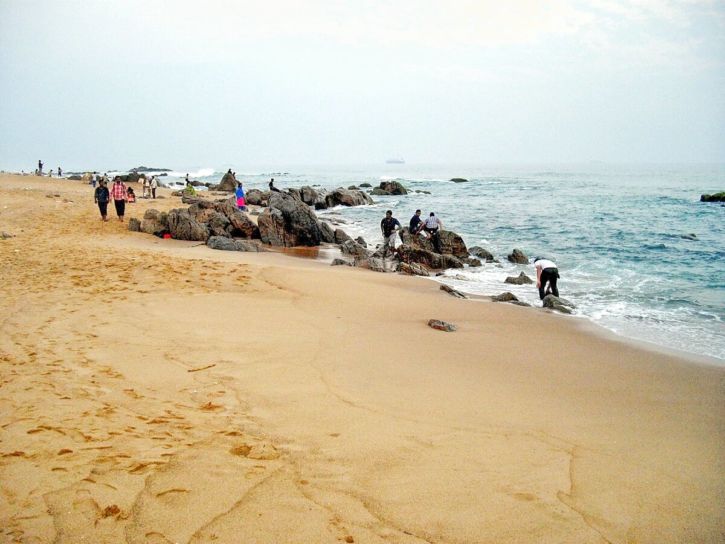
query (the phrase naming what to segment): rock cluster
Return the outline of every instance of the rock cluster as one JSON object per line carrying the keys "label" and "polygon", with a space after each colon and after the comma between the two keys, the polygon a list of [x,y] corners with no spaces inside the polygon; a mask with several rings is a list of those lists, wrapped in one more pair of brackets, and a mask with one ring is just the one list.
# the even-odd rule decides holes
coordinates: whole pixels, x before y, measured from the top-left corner
{"label": "rock cluster", "polygon": [[409,194],[407,190],[400,182],[396,181],[384,181],[380,183],[379,187],[373,189],[372,192],[373,195],[387,196],[390,195],[404,195]]}
{"label": "rock cluster", "polygon": [[700,200],[702,202],[725,202],[725,192],[720,192],[713,194],[705,194],[701,195]]}

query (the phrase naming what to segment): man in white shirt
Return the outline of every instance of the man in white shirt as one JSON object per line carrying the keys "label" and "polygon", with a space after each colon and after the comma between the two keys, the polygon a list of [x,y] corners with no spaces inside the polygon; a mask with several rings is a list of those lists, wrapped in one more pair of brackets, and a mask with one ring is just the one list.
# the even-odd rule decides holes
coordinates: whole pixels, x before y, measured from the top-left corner
{"label": "man in white shirt", "polygon": [[537,275],[537,287],[539,291],[540,299],[544,299],[547,294],[552,294],[557,297],[559,297],[559,292],[557,286],[557,281],[560,276],[559,275],[557,266],[553,261],[539,257],[534,258],[534,264]]}
{"label": "man in white shirt", "polygon": [[431,240],[433,244],[434,248],[437,253],[441,253],[440,248],[440,239],[439,235],[440,231],[443,227],[442,221],[436,217],[434,212],[430,212],[429,216],[424,222],[424,226],[423,230],[431,236]]}

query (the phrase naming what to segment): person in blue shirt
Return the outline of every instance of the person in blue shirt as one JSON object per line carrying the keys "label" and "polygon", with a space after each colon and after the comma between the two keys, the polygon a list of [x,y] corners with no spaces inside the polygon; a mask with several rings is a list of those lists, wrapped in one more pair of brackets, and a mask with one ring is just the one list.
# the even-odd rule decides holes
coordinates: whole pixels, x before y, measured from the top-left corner
{"label": "person in blue shirt", "polygon": [[243,211],[247,211],[245,199],[245,195],[242,183],[238,181],[237,187],[235,193],[237,206],[239,210]]}

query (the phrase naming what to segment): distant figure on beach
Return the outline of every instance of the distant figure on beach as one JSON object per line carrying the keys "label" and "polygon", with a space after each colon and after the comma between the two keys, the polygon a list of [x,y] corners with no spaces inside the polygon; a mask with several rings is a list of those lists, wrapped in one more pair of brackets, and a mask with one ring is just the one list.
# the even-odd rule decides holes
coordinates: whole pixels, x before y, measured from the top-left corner
{"label": "distant figure on beach", "polygon": [[125,206],[127,198],[127,188],[119,176],[116,176],[111,190],[111,194],[119,221],[122,222],[125,214]]}
{"label": "distant figure on beach", "polygon": [[58,177],[62,177],[62,170],[60,166],[59,166],[57,170],[58,170]]}
{"label": "distant figure on beach", "polygon": [[129,186],[127,189],[127,202],[130,203],[135,203],[136,201],[135,193],[132,187]]}
{"label": "distant figure on beach", "polygon": [[97,204],[101,215],[102,221],[108,221],[107,215],[107,211],[108,203],[110,198],[110,194],[105,182],[101,181],[99,187],[96,188],[94,194],[94,200]]}
{"label": "distant figure on beach", "polygon": [[189,175],[187,172],[185,178],[185,182],[188,186],[190,183]]}
{"label": "distant figure on beach", "polygon": [[107,173],[104,173],[101,179],[107,186],[109,182],[109,179]]}
{"label": "distant figure on beach", "polygon": [[41,160],[38,160],[38,169],[37,172],[39,173],[37,174],[42,176],[43,172],[43,164]]}
{"label": "distant figure on beach", "polygon": [[557,286],[557,281],[560,276],[558,270],[557,266],[553,261],[539,257],[535,257],[534,261],[537,277],[536,285],[539,291],[540,299],[544,299],[547,294],[552,294],[557,297],[559,297],[559,292]]}
{"label": "distant figure on beach", "polygon": [[393,212],[387,209],[385,218],[383,218],[380,224],[384,240],[383,251],[383,257],[387,256],[388,250],[390,248],[391,253],[395,254],[395,240],[397,236],[397,230],[401,228],[401,225],[397,219],[393,217]]}
{"label": "distant figure on beach", "polygon": [[423,221],[420,217],[422,213],[420,209],[417,209],[414,214],[409,223],[409,228],[410,234],[415,235],[420,231],[423,226]]}
{"label": "distant figure on beach", "polygon": [[156,190],[158,186],[158,182],[156,177],[154,174],[151,179],[150,183],[151,195],[153,199],[156,199]]}
{"label": "distant figure on beach", "polygon": [[433,245],[436,252],[440,254],[440,231],[443,227],[443,225],[439,218],[436,217],[434,212],[430,212],[429,217],[425,220],[423,229],[425,232],[430,234]]}
{"label": "distant figure on beach", "polygon": [[48,174],[48,177],[52,178],[53,176],[53,169],[51,169]]}
{"label": "distant figure on beach", "polygon": [[278,188],[274,187],[274,178],[271,178],[269,183],[269,187],[270,191],[277,192],[281,192]]}
{"label": "distant figure on beach", "polygon": [[235,193],[237,206],[240,211],[246,211],[245,195],[242,183],[238,181],[237,187]]}
{"label": "distant figure on beach", "polygon": [[145,177],[143,178],[142,189],[142,198],[147,199],[145,198],[149,198],[150,188],[150,179],[149,177]]}

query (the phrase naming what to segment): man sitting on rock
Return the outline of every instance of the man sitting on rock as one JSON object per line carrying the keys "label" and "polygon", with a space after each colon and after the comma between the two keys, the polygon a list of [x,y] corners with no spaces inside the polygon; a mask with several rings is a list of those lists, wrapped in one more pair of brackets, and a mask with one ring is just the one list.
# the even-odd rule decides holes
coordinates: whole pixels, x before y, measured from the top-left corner
{"label": "man sitting on rock", "polygon": [[395,240],[397,236],[397,229],[401,229],[401,225],[397,219],[393,218],[393,214],[391,210],[386,210],[386,217],[381,222],[381,228],[384,240],[383,251],[383,257],[387,257],[388,249],[389,247],[393,256],[395,252]]}
{"label": "man sitting on rock", "polygon": [[421,216],[421,210],[417,209],[414,215],[410,220],[409,225],[409,231],[412,236],[418,234],[423,227],[424,223],[420,216]]}

